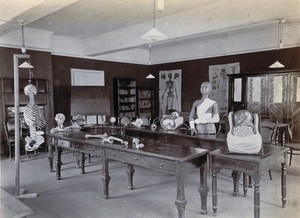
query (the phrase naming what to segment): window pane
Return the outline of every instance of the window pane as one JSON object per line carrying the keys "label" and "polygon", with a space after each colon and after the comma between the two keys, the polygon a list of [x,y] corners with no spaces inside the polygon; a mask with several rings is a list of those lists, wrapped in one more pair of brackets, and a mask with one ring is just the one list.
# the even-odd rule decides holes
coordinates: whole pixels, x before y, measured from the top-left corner
{"label": "window pane", "polygon": [[274,81],[273,88],[273,97],[274,95],[273,103],[282,103],[283,101],[283,77],[281,76],[276,76],[275,78],[274,76],[273,83]]}
{"label": "window pane", "polygon": [[238,78],[234,80],[234,102],[241,102],[242,96],[242,79],[240,78]]}
{"label": "window pane", "polygon": [[262,89],[261,91],[262,85],[262,77],[251,77],[253,78],[249,78],[248,93],[248,98],[250,102],[261,102],[262,96]]}

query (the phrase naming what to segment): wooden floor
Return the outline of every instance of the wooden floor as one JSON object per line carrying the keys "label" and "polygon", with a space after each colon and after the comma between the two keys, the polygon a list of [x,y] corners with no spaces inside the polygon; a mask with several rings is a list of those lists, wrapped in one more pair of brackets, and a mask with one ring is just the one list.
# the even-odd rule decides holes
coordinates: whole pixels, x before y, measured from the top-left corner
{"label": "wooden floor", "polygon": [[[177,212],[175,204],[176,194],[176,184],[174,176],[167,175],[163,173],[137,167],[134,177],[134,190],[127,190],[127,183],[126,164],[110,161],[110,198],[106,200],[102,198],[101,161],[101,157],[92,157],[92,163],[87,163],[86,174],[80,175],[80,169],[76,168],[76,164],[72,153],[63,153],[62,180],[57,181],[54,173],[49,173],[47,153],[40,153],[35,156],[30,156],[29,159],[22,158],[21,167],[21,188],[25,189],[30,193],[39,193],[38,198],[29,198],[21,201],[37,212],[33,215],[27,217],[42,218],[93,218],[97,217],[106,218],[177,218]],[[268,174],[264,175],[261,180],[261,217],[281,218],[285,217],[290,218],[300,217],[300,191],[299,187],[300,175],[300,156],[294,156],[292,166],[287,168],[288,196],[286,209],[281,207],[280,172],[280,166],[272,170],[273,181],[270,181]],[[231,172],[223,169],[218,176],[218,218],[244,218],[253,217],[253,189],[249,188],[247,197],[240,196],[236,197],[232,196],[233,189],[232,185]],[[187,199],[186,218],[213,217],[211,191],[208,196],[208,215],[200,215],[200,199],[198,191],[199,176],[198,171],[195,170],[187,173],[185,190]],[[15,164],[5,157],[1,161],[1,187],[10,193],[14,193],[14,182]],[[208,174],[208,185],[211,190],[211,174]],[[240,182],[240,191],[242,194],[242,186]]]}

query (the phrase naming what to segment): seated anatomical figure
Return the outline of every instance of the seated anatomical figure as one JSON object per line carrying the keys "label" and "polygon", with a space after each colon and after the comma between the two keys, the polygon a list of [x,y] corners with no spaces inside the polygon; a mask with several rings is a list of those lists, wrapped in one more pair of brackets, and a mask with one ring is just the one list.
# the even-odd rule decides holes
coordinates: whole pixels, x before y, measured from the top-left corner
{"label": "seated anatomical figure", "polygon": [[257,114],[252,114],[246,110],[241,110],[234,113],[230,112],[228,116],[229,121],[230,129],[227,135],[227,141],[228,149],[230,152],[250,154],[260,153],[262,146],[262,141],[258,126],[259,119]]}
{"label": "seated anatomical figure", "polygon": [[234,114],[234,125],[232,133],[237,136],[242,137],[253,135],[255,134],[255,130],[253,122],[253,118],[252,114],[248,111],[244,110],[240,110]]}

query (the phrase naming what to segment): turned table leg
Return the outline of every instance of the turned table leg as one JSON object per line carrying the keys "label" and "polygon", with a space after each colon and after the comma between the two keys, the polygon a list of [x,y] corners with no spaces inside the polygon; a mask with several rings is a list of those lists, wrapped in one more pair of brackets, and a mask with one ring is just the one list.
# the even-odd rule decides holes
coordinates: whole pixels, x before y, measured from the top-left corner
{"label": "turned table leg", "polygon": [[54,140],[53,138],[51,142],[49,139],[48,144],[48,158],[49,162],[50,172],[54,172],[53,165],[54,156],[53,151],[53,145],[52,141],[54,141]]}
{"label": "turned table leg", "polygon": [[212,170],[212,202],[213,214],[216,215],[217,213],[217,170],[213,169],[215,170]]}
{"label": "turned table leg", "polygon": [[287,168],[286,166],[286,162],[285,162],[280,165],[282,165],[281,170],[281,187],[282,203],[282,207],[285,207],[286,206],[287,198],[287,188],[286,175],[287,171],[286,173]]}
{"label": "turned table leg", "polygon": [[200,168],[200,182],[199,191],[201,202],[201,211],[200,213],[204,215],[207,214],[207,197],[209,189],[207,185],[207,166],[205,162]]}
{"label": "turned table leg", "polygon": [[185,207],[187,203],[187,201],[185,197],[184,184],[184,171],[183,167],[179,164],[177,167],[176,175],[177,183],[177,195],[175,203],[176,207],[177,205],[178,217],[181,218],[185,218]]}
{"label": "turned table leg", "polygon": [[254,216],[255,218],[259,218],[260,216],[260,185],[259,180],[255,180],[254,183]]}
{"label": "turned table leg", "polygon": [[58,147],[56,147],[56,154],[57,158],[56,165],[56,179],[59,180],[61,179],[61,164],[62,166],[61,158],[62,148]]}
{"label": "turned table leg", "polygon": [[248,185],[248,175],[244,173],[243,174],[243,185],[244,197],[248,196],[247,195]]}
{"label": "turned table leg", "polygon": [[102,174],[103,190],[103,196],[105,199],[109,198],[109,183],[110,179],[108,167],[108,160],[105,156],[105,154],[103,154],[102,161]]}
{"label": "turned table leg", "polygon": [[81,152],[80,155],[80,161],[81,165],[80,163],[81,170],[81,174],[85,174],[85,163],[86,157],[84,152]]}
{"label": "turned table leg", "polygon": [[135,170],[132,164],[127,164],[127,168],[128,182],[128,189],[131,190],[133,189],[133,177]]}
{"label": "turned table leg", "polygon": [[232,174],[234,186],[233,195],[235,196],[239,196],[239,186],[240,174],[242,173],[235,171],[233,171]]}

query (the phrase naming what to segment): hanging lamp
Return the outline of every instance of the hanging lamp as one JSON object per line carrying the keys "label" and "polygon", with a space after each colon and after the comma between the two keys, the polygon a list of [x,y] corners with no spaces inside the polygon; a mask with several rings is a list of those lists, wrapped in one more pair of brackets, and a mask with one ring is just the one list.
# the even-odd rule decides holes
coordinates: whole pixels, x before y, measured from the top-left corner
{"label": "hanging lamp", "polygon": [[[153,27],[147,32],[143,35],[142,34],[141,39],[151,42],[167,39],[167,37],[161,32],[157,29],[155,25],[156,23],[156,10],[160,12],[164,9],[164,0],[154,0],[153,17]],[[156,4],[157,2],[157,6]]]}
{"label": "hanging lamp", "polygon": [[[26,54],[25,40],[24,31],[24,23],[22,20],[20,23],[21,29],[22,41],[22,45],[21,50],[23,54]],[[34,68],[30,63],[25,60],[20,66],[19,64],[19,68],[25,68],[29,69]]]}
{"label": "hanging lamp", "polygon": [[273,64],[268,67],[271,68],[284,68],[285,66],[278,61],[278,53],[279,49],[283,48],[283,24],[285,20],[284,19],[280,19],[278,25],[277,43],[277,52],[276,50],[277,59]]}
{"label": "hanging lamp", "polygon": [[[152,63],[151,52],[151,44],[149,44],[149,65],[153,64]],[[155,79],[155,75],[154,77],[151,73],[145,78],[148,79]]]}

